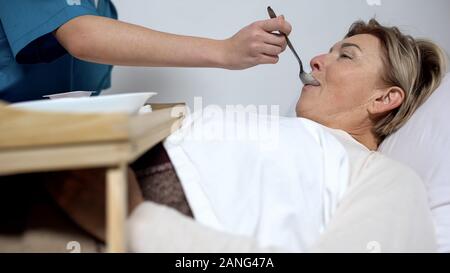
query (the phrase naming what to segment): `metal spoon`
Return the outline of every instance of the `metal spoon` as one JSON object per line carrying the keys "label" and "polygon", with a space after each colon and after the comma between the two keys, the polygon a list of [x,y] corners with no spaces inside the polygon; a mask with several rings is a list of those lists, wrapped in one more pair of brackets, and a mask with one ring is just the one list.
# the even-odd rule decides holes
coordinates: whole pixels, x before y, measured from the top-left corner
{"label": "metal spoon", "polygon": [[[289,47],[298,61],[300,66],[300,71],[299,76],[301,80],[304,85],[312,85],[317,86],[321,84],[311,75],[311,74],[304,71],[302,62],[300,58],[289,39],[286,34],[280,32],[286,39],[288,47]],[[269,15],[272,19],[278,17],[270,6],[267,8]]]}

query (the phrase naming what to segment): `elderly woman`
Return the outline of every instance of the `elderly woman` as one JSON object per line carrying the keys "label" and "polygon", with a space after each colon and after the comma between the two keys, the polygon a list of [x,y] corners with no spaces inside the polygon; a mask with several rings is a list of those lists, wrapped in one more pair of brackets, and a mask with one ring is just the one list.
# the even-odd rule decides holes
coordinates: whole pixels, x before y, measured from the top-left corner
{"label": "elderly woman", "polygon": [[[432,42],[404,35],[396,27],[384,27],[372,18],[368,23],[358,22],[352,25],[345,39],[335,44],[328,53],[315,57],[311,62],[312,74],[320,86],[304,85],[296,110],[298,118],[281,118],[277,123],[276,145],[269,150],[248,142],[219,140],[201,141],[189,139],[195,132],[194,120],[132,165],[146,202],[141,199],[141,192],[132,179],[130,205],[133,211],[129,220],[129,237],[131,250],[136,251],[295,251],[387,251],[436,251],[436,245],[433,225],[422,181],[412,170],[376,152],[383,139],[403,125],[439,85],[446,70],[446,57],[442,50]],[[101,238],[104,231],[85,215],[79,218],[73,209],[72,218]],[[202,117],[207,130],[214,131],[215,120]],[[65,189],[52,189],[57,197]],[[222,123],[224,129],[231,123]]]}

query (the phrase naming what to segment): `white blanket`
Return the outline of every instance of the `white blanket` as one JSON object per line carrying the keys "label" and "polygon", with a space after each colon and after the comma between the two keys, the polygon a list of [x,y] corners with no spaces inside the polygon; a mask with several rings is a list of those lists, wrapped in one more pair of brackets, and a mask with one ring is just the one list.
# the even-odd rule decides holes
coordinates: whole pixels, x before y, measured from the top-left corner
{"label": "white blanket", "polygon": [[306,119],[263,116],[247,113],[244,121],[228,116],[201,114],[187,117],[182,128],[170,136],[164,144],[181,182],[187,198],[196,220],[210,227],[234,234],[253,237],[263,247],[277,247],[290,251],[303,251],[315,242],[331,217],[348,184],[349,175],[348,158],[346,152],[340,143],[320,125]]}

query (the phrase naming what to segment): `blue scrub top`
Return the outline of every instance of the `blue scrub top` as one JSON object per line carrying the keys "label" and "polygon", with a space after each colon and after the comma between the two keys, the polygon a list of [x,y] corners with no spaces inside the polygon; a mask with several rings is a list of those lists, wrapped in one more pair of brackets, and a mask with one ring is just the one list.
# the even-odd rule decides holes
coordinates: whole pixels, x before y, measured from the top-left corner
{"label": "blue scrub top", "polygon": [[84,15],[97,15],[117,19],[117,13],[113,4],[108,0],[99,0],[97,7],[94,0],[0,0],[0,100],[15,102],[42,99],[44,95],[80,90],[86,90],[99,92],[110,87],[111,74],[112,66],[85,62],[72,57],[67,52],[56,40],[52,32],[73,18]]}

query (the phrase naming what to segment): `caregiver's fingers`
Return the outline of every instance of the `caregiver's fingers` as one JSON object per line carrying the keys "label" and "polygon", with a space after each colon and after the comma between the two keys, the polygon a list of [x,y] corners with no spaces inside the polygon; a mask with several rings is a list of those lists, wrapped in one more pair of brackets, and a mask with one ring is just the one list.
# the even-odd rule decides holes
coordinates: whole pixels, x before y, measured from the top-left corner
{"label": "caregiver's fingers", "polygon": [[272,33],[267,33],[264,37],[264,43],[274,45],[280,47],[282,50],[282,52],[286,49],[287,45],[287,41],[284,35]]}
{"label": "caregiver's fingers", "polygon": [[[242,29],[231,38],[223,41],[223,52],[222,56],[224,57],[222,67],[230,69],[244,69],[252,67],[259,64],[273,63],[273,60],[277,59],[278,55],[286,49],[286,40],[283,36],[273,32],[279,31],[289,33],[291,29],[290,24],[285,21],[283,16],[278,18],[255,22]],[[277,58],[268,58],[272,61],[266,61],[268,60],[267,56],[263,57],[264,54],[269,55],[276,56]]]}
{"label": "caregiver's fingers", "polygon": [[277,56],[265,55],[267,54],[263,54],[258,58],[258,62],[261,64],[274,64],[278,63],[279,59],[279,57]]}
{"label": "caregiver's fingers", "polygon": [[262,44],[259,49],[260,54],[270,55],[273,56],[277,56],[283,52],[283,49],[279,46],[272,45],[270,44]]}
{"label": "caregiver's fingers", "polygon": [[292,28],[292,27],[288,21],[286,21],[283,15],[281,15],[276,18],[264,20],[262,21],[256,22],[261,28],[267,32],[273,32],[278,31],[287,35],[291,34]]}

